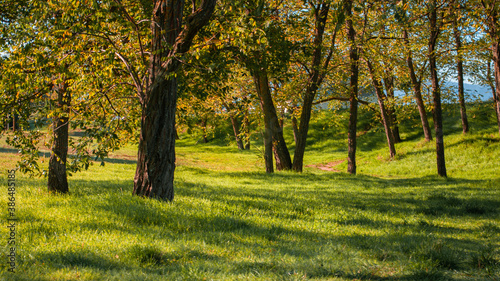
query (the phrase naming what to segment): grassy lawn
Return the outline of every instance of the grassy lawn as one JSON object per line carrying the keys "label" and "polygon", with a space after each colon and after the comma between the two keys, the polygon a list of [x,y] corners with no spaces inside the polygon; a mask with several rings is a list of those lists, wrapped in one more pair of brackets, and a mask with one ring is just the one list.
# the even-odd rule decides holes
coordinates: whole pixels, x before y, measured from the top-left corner
{"label": "grassy lawn", "polygon": [[[135,166],[136,147],[130,145],[114,153],[104,167],[94,165],[87,171],[75,174],[70,179],[70,195],[54,196],[46,192],[46,179],[31,179],[18,172],[16,176],[16,215],[18,219],[16,233],[16,273],[9,272],[5,254],[0,265],[0,279],[5,280],[451,280],[500,280],[500,137],[491,111],[483,106],[469,109],[472,133],[462,136],[456,107],[446,110],[445,138],[448,178],[436,177],[434,142],[424,143],[418,124],[403,120],[401,126],[404,142],[396,145],[398,156],[390,162],[382,128],[377,125],[362,133],[358,140],[358,176],[346,174],[347,140],[345,116],[319,113],[314,116],[305,162],[305,172],[301,174],[289,172],[265,174],[259,141],[250,151],[239,151],[233,146],[217,144],[198,144],[186,136],[178,142],[175,198],[173,204],[131,196]],[[1,207],[2,226],[0,230],[1,253],[9,254],[7,219],[7,170],[15,167],[16,151],[6,147],[3,137],[0,141]],[[290,128],[286,128],[287,139],[292,140]],[[360,123],[360,130],[369,126]]]}

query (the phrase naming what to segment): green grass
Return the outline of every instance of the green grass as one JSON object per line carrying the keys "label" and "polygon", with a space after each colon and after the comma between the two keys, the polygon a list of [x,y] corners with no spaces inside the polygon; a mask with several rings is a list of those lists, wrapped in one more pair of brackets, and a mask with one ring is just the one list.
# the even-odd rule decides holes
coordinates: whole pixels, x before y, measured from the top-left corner
{"label": "green grass", "polygon": [[[345,161],[334,167],[342,172],[323,171],[311,166],[346,160],[347,149],[344,119],[327,113],[316,113],[311,129],[310,145],[306,152],[305,164],[309,166],[302,174],[287,172],[265,174],[258,140],[251,151],[239,151],[233,147],[220,144],[197,144],[186,136],[178,142],[175,199],[173,204],[131,196],[135,166],[135,147],[130,145],[112,155],[104,167],[97,165],[70,178],[70,195],[54,196],[47,193],[45,179],[30,179],[17,172],[17,268],[14,274],[7,272],[7,262],[1,262],[0,279],[5,280],[447,280],[498,280],[500,273],[500,138],[492,116],[484,106],[470,108],[472,133],[465,136],[461,135],[457,111],[451,107],[446,113],[445,141],[448,179],[436,177],[434,143],[423,143],[418,127],[410,120],[403,120],[401,126],[404,142],[397,145],[398,157],[390,162],[382,129],[376,126],[358,138],[358,176],[347,175]],[[7,224],[7,187],[6,170],[14,167],[15,153],[3,145],[0,157],[3,192],[0,199],[2,226]],[[0,227],[1,253],[7,253],[7,227]],[[290,140],[290,128],[285,131]]]}

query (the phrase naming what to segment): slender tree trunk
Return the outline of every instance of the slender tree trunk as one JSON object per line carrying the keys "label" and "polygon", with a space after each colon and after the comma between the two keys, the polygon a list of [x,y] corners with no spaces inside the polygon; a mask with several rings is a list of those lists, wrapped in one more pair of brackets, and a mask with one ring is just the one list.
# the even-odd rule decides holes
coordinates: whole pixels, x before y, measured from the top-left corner
{"label": "slender tree trunk", "polygon": [[498,36],[497,41],[494,42],[492,47],[493,51],[494,68],[495,76],[494,74],[495,80],[495,91],[496,89],[495,107],[497,115],[497,120],[499,127],[499,135],[500,133],[500,36],[499,38]]}
{"label": "slender tree trunk", "polygon": [[461,34],[457,26],[457,21],[456,17],[453,21],[453,29],[455,42],[457,50],[457,69],[458,91],[459,101],[460,107],[462,126],[463,130],[463,134],[469,133],[469,125],[466,111],[466,107],[464,93],[463,61],[461,52],[462,52]]}
{"label": "slender tree trunk", "polygon": [[498,106],[499,102],[499,101],[496,94],[495,79],[492,79],[491,76],[491,63],[489,60],[487,63],[487,75],[488,83],[492,92],[493,99],[494,103],[495,110],[497,122],[500,131],[500,106]]}
{"label": "slender tree trunk", "polygon": [[315,28],[313,45],[314,45],[313,57],[311,67],[311,71],[307,87],[303,97],[303,103],[299,126],[295,140],[296,140],[296,144],[292,169],[297,172],[302,172],[303,168],[303,162],[309,125],[310,121],[313,102],[320,84],[321,76],[320,71],[322,55],[323,36],[330,6],[325,3],[321,3],[315,10]]}
{"label": "slender tree trunk", "polygon": [[244,148],[243,142],[240,137],[240,126],[238,122],[237,117],[233,115],[235,114],[230,114],[230,119],[235,137],[238,149],[243,150]]}
{"label": "slender tree trunk", "polygon": [[291,169],[292,164],[289,152],[283,136],[283,132],[281,129],[272,98],[269,87],[269,83],[266,69],[261,69],[259,70],[253,70],[252,74],[259,98],[262,110],[264,115],[265,129],[264,135],[265,151],[266,172],[271,173],[273,172],[272,158],[273,154],[273,145],[276,152],[276,154],[280,162],[278,166],[281,169],[287,170]]}
{"label": "slender tree trunk", "polygon": [[394,76],[391,74],[389,72],[387,76],[384,80],[383,78],[386,89],[388,99],[390,102],[389,106],[388,104],[387,112],[390,119],[391,129],[395,143],[399,143],[403,141],[402,140],[400,136],[398,122],[396,112],[394,105],[395,96],[394,91]]}
{"label": "slender tree trunk", "polygon": [[245,115],[243,123],[244,125],[245,141],[245,145],[244,149],[246,150],[250,150],[250,127],[249,114],[248,109],[245,109]]}
{"label": "slender tree trunk", "polygon": [[298,140],[299,133],[298,122],[297,118],[294,116],[292,116],[292,126],[294,139],[294,143],[297,144]]}
{"label": "slender tree trunk", "polygon": [[144,92],[138,90],[141,95],[142,108],[141,125],[138,153],[138,160],[134,183],[133,194],[141,196],[149,197],[172,201],[174,197],[175,142],[175,116],[177,93],[177,79],[174,73],[180,66],[180,62],[176,57],[188,51],[196,34],[209,20],[215,8],[216,0],[203,0],[199,8],[186,18],[185,27],[181,30],[183,22],[184,1],[156,0],[153,3],[153,13],[151,26],[152,32],[152,39],[150,60],[148,72],[149,76]]}
{"label": "slender tree trunk", "polygon": [[350,106],[350,115],[348,129],[348,173],[352,174],[356,174],[356,145],[357,138],[356,134],[357,130],[358,99],[358,73],[359,71],[358,66],[359,62],[358,49],[355,41],[356,33],[353,26],[352,15],[352,0],[348,0],[344,2],[344,9],[347,17],[346,21],[348,37],[350,44],[349,59],[350,57],[350,89],[349,87],[350,94],[349,98]]}
{"label": "slender tree trunk", "polygon": [[206,117],[202,117],[201,120],[201,125],[203,134],[202,139],[203,137],[203,143],[207,143],[209,142],[207,136],[207,119]]}
{"label": "slender tree trunk", "polygon": [[56,106],[60,111],[53,119],[53,143],[51,149],[51,155],[49,159],[48,184],[48,188],[49,192],[60,193],[66,193],[69,191],[66,171],[66,166],[68,150],[69,128],[69,118],[71,98],[71,94],[68,92],[66,82],[64,81],[58,86],[56,88],[57,97]]}
{"label": "slender tree trunk", "polygon": [[437,25],[437,13],[435,0],[432,0],[430,4],[431,8],[430,15],[430,35],[428,47],[428,53],[430,66],[432,89],[434,109],[434,122],[436,138],[437,169],[439,176],[446,177],[447,175],[446,171],[444,147],[443,127],[442,118],[441,96],[438,78],[435,47],[439,34],[439,28]]}
{"label": "slender tree trunk", "polygon": [[370,61],[368,59],[366,60],[369,71],[371,75],[373,84],[377,95],[383,123],[390,152],[390,158],[393,159],[396,154],[396,151],[394,143],[394,136],[391,129],[391,121],[386,109],[384,101],[386,100],[386,96],[383,92],[382,85],[375,75],[373,67]]}
{"label": "slender tree trunk", "polygon": [[[411,49],[409,49],[406,61],[409,69],[411,81],[415,97],[415,101],[416,101],[420,116],[425,139],[427,141],[432,141],[432,136],[430,126],[428,120],[424,102],[422,97],[421,90],[421,84],[418,80],[414,68]],[[404,40],[407,48],[409,44],[408,38],[408,34],[406,30],[404,30]]]}

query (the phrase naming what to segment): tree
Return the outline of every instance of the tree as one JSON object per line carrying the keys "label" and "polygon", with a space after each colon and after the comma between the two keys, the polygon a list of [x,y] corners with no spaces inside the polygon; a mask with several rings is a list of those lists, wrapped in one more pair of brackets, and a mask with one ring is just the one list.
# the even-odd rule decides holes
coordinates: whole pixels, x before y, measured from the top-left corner
{"label": "tree", "polygon": [[[296,145],[295,150],[292,169],[297,172],[302,172],[303,166],[303,161],[306,145],[307,136],[313,103],[317,93],[328,72],[328,68],[334,53],[337,33],[344,21],[344,14],[342,10],[342,5],[335,11],[333,19],[335,23],[330,40],[329,48],[323,41],[327,23],[328,16],[332,8],[332,4],[325,1],[321,1],[317,3],[309,2],[309,8],[314,16],[314,27],[313,36],[311,62],[307,68],[305,62],[300,62],[307,70],[308,76],[304,92],[302,96],[302,108],[300,118],[300,124],[296,126],[296,119],[294,119],[294,136]],[[324,49],[328,50],[325,54]],[[308,46],[304,46],[306,49]]]}
{"label": "tree", "polygon": [[357,138],[356,134],[358,106],[358,90],[359,60],[358,49],[356,39],[356,33],[353,22],[353,0],[346,0],[344,3],[344,10],[346,17],[346,21],[347,35],[349,43],[349,53],[350,75],[349,97],[350,107],[350,115],[348,129],[348,173],[352,174],[356,174],[356,144]]}
{"label": "tree", "polygon": [[500,133],[500,32],[499,22],[500,12],[500,4],[496,1],[492,1],[482,0],[481,3],[484,12],[484,16],[481,18],[487,28],[485,30],[489,35],[491,42],[491,47],[493,59],[494,67],[494,75],[496,95],[495,100],[497,116],[499,127],[499,135]]}
{"label": "tree", "polygon": [[[453,24],[453,33],[457,55],[456,62],[457,71],[458,89],[459,100],[461,117],[463,132],[464,135],[469,132],[469,125],[466,110],[465,100],[464,93],[464,84],[463,61],[461,31],[459,28],[460,12],[459,7],[455,7],[453,15],[452,26]],[[460,2],[456,4],[460,7]]]}
{"label": "tree", "polygon": [[172,201],[174,197],[175,143],[175,117],[177,94],[177,78],[176,72],[181,65],[180,56],[188,51],[195,36],[201,28],[207,24],[215,8],[216,0],[203,0],[198,8],[194,6],[197,1],[193,1],[192,13],[184,18],[184,1],[154,0],[152,8],[151,32],[152,36],[147,80],[143,87],[137,80],[138,89],[140,94],[142,115],[137,168],[135,173],[133,194],[141,196],[149,197]]}
{"label": "tree", "polygon": [[436,0],[432,0],[427,4],[429,21],[429,28],[430,34],[428,40],[428,55],[430,70],[434,110],[433,113],[436,138],[436,143],[437,165],[438,175],[443,177],[447,176],[446,170],[444,149],[443,130],[442,116],[441,97],[436,61],[437,55],[436,45],[441,30],[442,18],[438,18],[438,5]]}

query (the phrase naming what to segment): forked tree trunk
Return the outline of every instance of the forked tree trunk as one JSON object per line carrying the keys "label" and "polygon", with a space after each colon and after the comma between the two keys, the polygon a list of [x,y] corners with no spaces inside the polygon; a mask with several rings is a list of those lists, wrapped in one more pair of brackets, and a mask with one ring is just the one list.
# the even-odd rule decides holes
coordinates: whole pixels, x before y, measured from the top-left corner
{"label": "forked tree trunk", "polygon": [[[428,120],[424,102],[422,97],[421,90],[421,84],[416,75],[414,68],[411,49],[409,49],[406,61],[409,69],[411,81],[415,97],[415,99],[418,108],[424,134],[425,141],[432,141],[432,136],[430,126]],[[408,47],[409,43],[408,38],[408,34],[405,29],[403,33],[405,45]]]}
{"label": "forked tree trunk", "polygon": [[437,25],[437,13],[435,0],[432,0],[430,4],[431,8],[429,15],[430,21],[430,36],[428,44],[428,52],[430,67],[433,98],[434,110],[434,123],[436,139],[437,170],[439,176],[446,177],[447,175],[446,171],[444,147],[443,125],[442,120],[441,94],[439,85],[436,61],[436,55],[435,48],[439,34],[439,28]]}
{"label": "forked tree trunk", "polygon": [[51,149],[51,155],[49,159],[48,178],[48,188],[49,192],[60,193],[66,193],[69,191],[66,171],[66,166],[68,150],[69,126],[69,115],[70,111],[71,95],[67,90],[67,86],[65,82],[62,82],[56,89],[57,96],[56,107],[60,111],[53,119],[53,143]]}
{"label": "forked tree trunk", "polygon": [[357,46],[355,40],[356,33],[353,26],[352,15],[352,0],[348,0],[344,2],[344,8],[347,18],[346,22],[348,35],[348,39],[350,44],[349,59],[350,57],[350,86],[349,90],[350,94],[349,100],[350,104],[350,115],[348,129],[348,173],[352,174],[356,174],[356,145],[357,137],[356,135],[357,129],[358,97],[358,64],[359,59]]}
{"label": "forked tree trunk", "polygon": [[301,113],[299,128],[294,133],[296,144],[292,169],[297,172],[302,172],[303,168],[303,162],[306,145],[308,130],[310,121],[313,102],[320,84],[321,82],[321,68],[323,36],[330,6],[329,4],[323,3],[315,11],[315,28],[313,45],[314,45],[313,57],[309,79],[303,98],[302,112]]}
{"label": "forked tree trunk", "polygon": [[[174,197],[175,141],[175,116],[177,92],[177,80],[174,72],[180,67],[180,62],[176,57],[188,51],[196,34],[209,20],[215,8],[216,0],[203,0],[199,8],[186,18],[186,23],[181,33],[184,8],[184,1],[155,0],[153,4],[153,13],[151,26],[152,32],[152,39],[148,81],[143,94],[138,88],[142,101],[141,129],[139,143],[137,168],[134,180],[134,187],[133,194],[141,196],[149,197],[172,201]],[[140,83],[134,75],[136,85]]]}
{"label": "forked tree trunk", "polygon": [[463,131],[463,135],[469,132],[469,125],[466,111],[466,107],[464,93],[464,81],[463,68],[462,49],[461,36],[460,31],[457,26],[457,20],[456,17],[453,21],[453,29],[455,42],[457,50],[457,70],[458,90],[461,118]]}
{"label": "forked tree trunk", "polygon": [[292,165],[290,154],[283,136],[283,132],[281,129],[274,104],[272,98],[269,87],[269,83],[266,69],[260,69],[258,70],[252,70],[252,75],[260,101],[261,108],[263,112],[264,116],[265,129],[264,136],[265,151],[264,153],[266,169],[267,173],[273,173],[273,148],[279,160],[278,169],[287,170],[291,169]]}
{"label": "forked tree trunk", "polygon": [[396,154],[396,151],[394,143],[394,136],[391,129],[391,121],[388,115],[387,110],[385,104],[386,97],[383,91],[382,85],[380,81],[376,78],[375,72],[371,63],[367,58],[366,60],[367,64],[377,96],[380,109],[383,123],[390,153],[390,158],[393,159]]}

